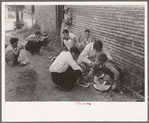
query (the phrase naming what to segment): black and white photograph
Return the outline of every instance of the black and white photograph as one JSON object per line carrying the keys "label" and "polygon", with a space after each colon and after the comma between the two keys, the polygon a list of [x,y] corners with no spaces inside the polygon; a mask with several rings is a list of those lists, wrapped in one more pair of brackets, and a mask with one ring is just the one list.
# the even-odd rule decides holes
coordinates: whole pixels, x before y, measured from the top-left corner
{"label": "black and white photograph", "polygon": [[[4,114],[2,118],[5,121],[41,121],[54,121],[124,121],[131,120],[143,121],[147,120],[147,84],[147,2],[72,2],[35,2],[2,2],[2,57],[2,81],[2,110]],[[41,115],[43,111],[46,115],[42,117]],[[54,112],[61,116],[59,117],[55,116]],[[15,110],[15,106],[19,106],[19,108]],[[48,109],[47,114],[44,110]],[[37,113],[36,115],[30,112]],[[38,109],[42,111],[37,111]]]}

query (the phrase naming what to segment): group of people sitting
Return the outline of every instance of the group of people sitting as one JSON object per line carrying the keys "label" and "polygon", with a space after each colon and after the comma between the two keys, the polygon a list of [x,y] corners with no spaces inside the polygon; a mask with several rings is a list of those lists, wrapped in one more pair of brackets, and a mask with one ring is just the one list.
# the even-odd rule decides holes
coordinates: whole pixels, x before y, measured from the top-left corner
{"label": "group of people sitting", "polygon": [[[51,65],[49,69],[50,72],[52,77],[52,81],[60,88],[66,90],[70,90],[74,87],[75,83],[77,83],[82,87],[88,87],[90,84],[91,79],[95,76],[99,78],[98,81],[100,82],[102,81],[104,85],[110,85],[109,87],[116,92],[119,92],[120,90],[121,74],[121,70],[112,59],[111,55],[107,51],[103,45],[103,43],[98,39],[95,40],[90,34],[90,30],[85,30],[84,33],[85,33],[85,37],[82,41],[78,40],[76,36],[68,31],[69,30],[64,30],[63,33],[64,34],[62,44],[63,42],[68,49],[68,51],[62,51],[56,58]],[[19,55],[21,49],[25,48],[32,55],[36,52],[39,54],[40,49],[44,42],[46,40],[50,37],[45,33],[41,33],[40,31],[36,31],[35,34],[32,35],[26,38],[26,42],[25,46],[19,45],[18,47],[18,38],[11,38],[10,40],[10,44],[5,50],[5,59],[6,63],[11,66],[15,66],[16,63],[19,63],[18,59]],[[100,83],[95,83],[98,84],[102,84]]]}
{"label": "group of people sitting", "polygon": [[13,38],[15,37],[10,38],[10,44],[9,46],[5,46],[5,60],[8,65],[12,67],[16,66],[14,65],[18,63],[19,63],[22,65],[26,65],[26,64],[23,60],[22,63],[19,62],[21,61],[18,61],[19,56],[20,52],[20,49],[26,49],[24,50],[29,51],[30,55],[33,55],[34,53],[41,54],[40,52],[41,46],[47,45],[46,44],[49,39],[49,37],[46,31],[45,30],[41,33],[40,31],[36,31],[35,34],[33,34],[29,36],[25,39],[26,43],[25,41],[25,45],[22,45],[18,44],[19,39],[17,38]]}
{"label": "group of people sitting", "polygon": [[77,83],[82,87],[87,87],[91,84],[90,83],[91,80],[95,75],[98,79],[96,83],[96,87],[98,88],[98,84],[103,85],[109,85],[107,89],[107,90],[110,89],[116,91],[114,92],[118,92],[120,91],[121,71],[117,64],[113,61],[111,56],[104,46],[103,48],[103,43],[98,39],[95,40],[90,34],[90,30],[85,30],[84,33],[85,33],[85,37],[82,41],[78,41],[77,37],[72,33],[70,33],[66,28],[63,32],[63,38],[62,43],[67,47],[68,51],[62,51],[56,58],[53,62],[49,69],[51,73],[52,78],[53,82],[59,86],[61,88],[66,90],[70,90],[74,87],[75,83]]}

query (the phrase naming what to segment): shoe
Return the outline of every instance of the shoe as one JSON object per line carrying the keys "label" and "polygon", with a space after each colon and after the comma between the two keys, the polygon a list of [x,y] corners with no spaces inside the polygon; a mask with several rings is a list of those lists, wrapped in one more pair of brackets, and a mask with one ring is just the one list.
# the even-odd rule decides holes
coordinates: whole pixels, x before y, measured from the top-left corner
{"label": "shoe", "polygon": [[33,53],[30,53],[29,51],[29,53],[32,57]]}
{"label": "shoe", "polygon": [[11,67],[14,67],[16,65],[12,64],[7,64]]}
{"label": "shoe", "polygon": [[24,61],[20,63],[20,66],[24,66],[28,63]]}
{"label": "shoe", "polygon": [[15,61],[16,64],[20,64],[22,62],[18,61]]}
{"label": "shoe", "polygon": [[82,81],[78,81],[78,85],[85,88],[89,87],[90,84],[86,82]]}

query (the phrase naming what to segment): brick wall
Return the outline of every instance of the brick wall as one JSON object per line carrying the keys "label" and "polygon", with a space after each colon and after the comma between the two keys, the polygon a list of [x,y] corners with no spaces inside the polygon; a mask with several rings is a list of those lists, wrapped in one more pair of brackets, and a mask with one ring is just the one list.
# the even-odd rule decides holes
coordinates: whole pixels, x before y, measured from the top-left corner
{"label": "brick wall", "polygon": [[128,6],[124,5],[122,6],[118,5],[118,6],[111,5],[111,6],[107,5],[91,6],[83,6],[79,5],[81,6],[68,6],[71,8],[72,14],[72,20],[71,31],[78,36],[81,35],[79,34],[84,35],[83,31],[86,29],[89,29],[94,37],[101,39],[104,44],[104,45],[110,53],[114,60],[115,61],[122,67],[127,66],[130,68],[130,74],[133,76],[131,80],[131,84],[139,86],[141,89],[144,85],[144,12],[144,6]]}
{"label": "brick wall", "polygon": [[40,5],[42,6],[36,5],[35,8],[35,18],[37,21],[37,22],[43,31],[43,29],[50,31],[52,31],[56,29],[56,16],[55,5]]}

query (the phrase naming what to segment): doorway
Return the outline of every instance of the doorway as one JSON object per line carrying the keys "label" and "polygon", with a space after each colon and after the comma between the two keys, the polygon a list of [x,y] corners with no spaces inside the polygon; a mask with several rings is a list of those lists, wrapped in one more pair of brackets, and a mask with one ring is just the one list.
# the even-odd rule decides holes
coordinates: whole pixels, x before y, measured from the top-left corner
{"label": "doorway", "polygon": [[64,10],[64,5],[56,5],[56,27],[57,31],[61,29],[61,24],[64,17],[64,13],[63,8]]}

